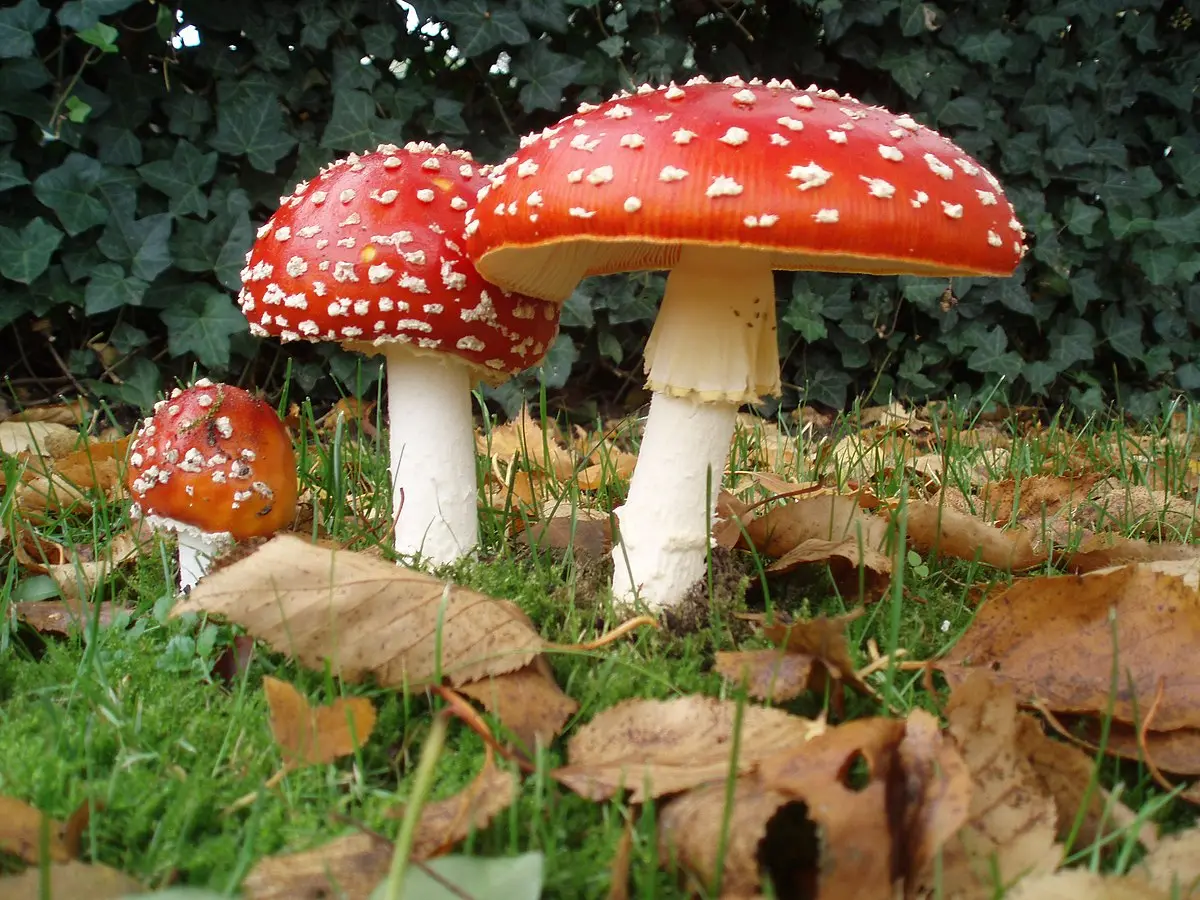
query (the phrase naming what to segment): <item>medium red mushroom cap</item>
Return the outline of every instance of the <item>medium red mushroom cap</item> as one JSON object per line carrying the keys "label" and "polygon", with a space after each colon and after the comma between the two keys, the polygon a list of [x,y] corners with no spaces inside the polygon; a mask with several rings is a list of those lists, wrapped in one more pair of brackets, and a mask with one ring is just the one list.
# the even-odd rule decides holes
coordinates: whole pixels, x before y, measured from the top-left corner
{"label": "medium red mushroom cap", "polygon": [[402,148],[388,145],[332,163],[311,181],[299,184],[261,229],[247,259],[239,301],[253,333],[282,339],[351,343],[357,349],[394,342],[407,343],[416,351],[451,353],[478,370],[481,377],[496,383],[541,361],[558,332],[558,305],[504,291],[483,280],[461,247],[466,211],[487,181],[468,153],[425,144],[410,144]]}
{"label": "medium red mushroom cap", "polygon": [[584,276],[636,269],[672,268],[684,245],[715,245],[759,250],[770,255],[771,268],[885,274],[1010,275],[1024,253],[1024,233],[996,177],[949,140],[912,119],[828,90],[798,90],[789,82],[731,79],[719,84],[697,78],[683,86],[644,87],[599,105],[585,105],[555,126],[523,139],[521,150],[489,173],[490,186],[468,216],[467,247],[482,274],[500,285],[551,299],[563,299]]}
{"label": "medium red mushroom cap", "polygon": [[146,518],[159,527],[189,527],[211,534],[227,533],[237,540],[273,534],[289,524],[294,516],[298,492],[296,462],[291,440],[285,427],[272,407],[241,389],[203,379],[185,390],[176,389],[167,400],[159,401],[131,444],[125,483],[134,501],[133,516]]}

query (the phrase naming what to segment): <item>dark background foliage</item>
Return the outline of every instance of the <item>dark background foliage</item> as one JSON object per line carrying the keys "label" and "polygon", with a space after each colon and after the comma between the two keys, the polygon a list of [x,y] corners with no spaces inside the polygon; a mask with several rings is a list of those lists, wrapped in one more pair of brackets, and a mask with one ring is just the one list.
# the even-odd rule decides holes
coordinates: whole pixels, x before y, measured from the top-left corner
{"label": "dark background foliage", "polygon": [[[1196,111],[1200,66],[1200,3],[1096,0],[925,2],[918,0],[514,0],[417,0],[411,7],[386,0],[185,0],[176,5],[135,0],[21,0],[0,10],[0,360],[12,385],[30,394],[80,391],[144,407],[165,384],[194,370],[277,392],[289,370],[298,389],[320,398],[373,387],[374,367],[330,347],[288,351],[252,339],[233,301],[244,251],[282,193],[330,159],[386,141],[433,140],[466,147],[486,162],[502,158],[522,133],[548,125],[578,105],[642,83],[734,74],[816,82],[911,115],[947,134],[999,175],[1030,233],[1032,251],[1012,280],[944,280],[781,274],[777,277],[786,406],[805,401],[840,406],[855,393],[916,399],[953,393],[1071,404],[1086,411],[1115,400],[1133,414],[1147,414],[1176,392],[1200,389],[1200,139]],[[642,346],[663,281],[654,274],[587,280],[564,309],[565,330],[540,378],[553,390],[572,376],[569,401],[637,399]],[[510,407],[538,385],[531,374],[493,396]]]}

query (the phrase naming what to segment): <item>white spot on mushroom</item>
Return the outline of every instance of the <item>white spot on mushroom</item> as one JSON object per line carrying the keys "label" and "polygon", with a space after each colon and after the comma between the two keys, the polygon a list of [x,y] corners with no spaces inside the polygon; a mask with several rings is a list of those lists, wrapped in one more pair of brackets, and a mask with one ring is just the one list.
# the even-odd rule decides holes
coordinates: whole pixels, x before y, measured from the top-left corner
{"label": "white spot on mushroom", "polygon": [[291,231],[289,227],[284,226],[275,230],[274,234],[277,241],[283,242],[289,240],[291,236]]}
{"label": "white spot on mushroom", "polygon": [[637,196],[628,196],[624,202],[623,207],[626,213],[635,213],[642,208],[642,201]]}
{"label": "white spot on mushroom", "polygon": [[531,160],[524,160],[517,166],[517,177],[522,178],[531,177],[537,173],[539,169],[538,164]]}
{"label": "white spot on mushroom", "polygon": [[992,191],[977,190],[976,193],[980,200],[981,204],[985,206],[996,205],[997,201],[996,195]]}
{"label": "white spot on mushroom", "polygon": [[987,231],[987,240],[989,245],[993,247],[999,247],[1003,245],[1003,240],[999,234],[992,230]]}
{"label": "white spot on mushroom", "polygon": [[743,106],[752,106],[756,103],[757,99],[756,95],[751,91],[747,89],[736,91],[731,97],[735,104]]}
{"label": "white spot on mushroom", "polygon": [[641,134],[633,133],[622,135],[619,142],[620,146],[632,149],[641,149],[645,144],[645,138]]}
{"label": "white spot on mushroom", "polygon": [[379,263],[368,268],[368,278],[371,284],[379,284],[388,280],[394,273],[393,269],[385,263]]}
{"label": "white spot on mushroom", "polygon": [[682,100],[686,95],[684,90],[672,82],[668,87],[664,93],[664,98],[669,101],[675,101]]}
{"label": "white spot on mushroom", "polygon": [[791,131],[797,132],[803,130],[804,126],[802,121],[789,116],[783,116],[776,119],[776,123]]}
{"label": "white spot on mushroom", "polygon": [[327,192],[319,190],[314,192],[309,198],[313,205],[319,205],[323,204],[327,197]]}
{"label": "white spot on mushroom", "polygon": [[759,227],[768,227],[772,226],[778,222],[779,216],[771,214],[764,214],[757,217],[751,215],[747,216],[743,219],[743,223],[748,227],[752,228]]}
{"label": "white spot on mushroom", "polygon": [[797,107],[801,109],[814,109],[814,102],[808,94],[799,94],[790,97],[790,101]]}
{"label": "white spot on mushroom", "polygon": [[400,287],[408,290],[414,293],[429,293],[426,281],[422,278],[407,273],[402,275],[399,281]]}
{"label": "white spot on mushroom", "polygon": [[586,175],[586,180],[591,184],[597,186],[611,182],[614,177],[614,170],[611,165],[607,165],[596,168]]}
{"label": "white spot on mushroom", "polygon": [[814,162],[804,165],[792,166],[786,177],[800,182],[798,186],[800,190],[808,190],[822,186],[830,180],[832,173],[824,169]]}
{"label": "white spot on mushroom", "polygon": [[791,142],[785,137],[778,133],[772,133],[769,140],[772,145],[783,146],[788,146]]}
{"label": "white spot on mushroom", "polygon": [[543,205],[543,198],[541,192],[536,190],[531,192],[526,199],[526,205],[537,207]]}
{"label": "white spot on mushroom", "polygon": [[356,282],[359,280],[355,272],[353,263],[346,261],[337,261],[334,266],[333,275],[334,280],[340,282]]}
{"label": "white spot on mushroom", "polygon": [[895,186],[883,179],[860,176],[861,180],[868,185],[868,191],[871,196],[887,199],[892,198],[895,194],[896,190]]}
{"label": "white spot on mushroom", "polygon": [[951,180],[953,177],[953,169],[948,165],[931,153],[926,153],[923,157],[932,172],[944,180]]}
{"label": "white spot on mushroom", "polygon": [[307,239],[313,237],[321,231],[321,227],[318,225],[310,225],[299,228],[296,233],[301,237]]}
{"label": "white spot on mushroom", "polygon": [[417,199],[425,203],[432,203],[435,197],[435,193],[433,189],[425,188],[423,189],[419,189],[416,193]]}
{"label": "white spot on mushroom", "polygon": [[603,113],[604,116],[615,120],[627,119],[633,115],[633,111],[630,107],[620,104],[615,104]]}
{"label": "white spot on mushroom", "polygon": [[963,215],[963,208],[962,204],[953,204],[945,201],[941,201],[941,205],[946,216],[955,219],[960,219]]}
{"label": "white spot on mushroom", "polygon": [[877,148],[879,155],[886,160],[896,162],[901,162],[904,158],[904,154],[900,149],[894,146],[884,144],[880,144]]}
{"label": "white spot on mushroom", "polygon": [[456,348],[460,350],[478,352],[485,350],[485,343],[476,336],[467,335],[459,339],[456,343]]}
{"label": "white spot on mushroom", "polygon": [[468,202],[461,197],[456,196],[451,199],[450,204],[451,208],[457,211],[462,211],[468,207]]}
{"label": "white spot on mushroom", "polygon": [[894,124],[908,131],[913,132],[919,131],[921,126],[908,114],[903,114],[894,119]]}
{"label": "white spot on mushroom", "polygon": [[972,163],[969,159],[957,157],[952,160],[960,169],[963,173],[969,176],[977,176],[980,172],[979,168]]}
{"label": "white spot on mushroom", "polygon": [[585,170],[582,167],[568,172],[566,178],[569,183],[580,183],[583,179]]}
{"label": "white spot on mushroom", "polygon": [[822,224],[837,223],[839,220],[839,213],[837,209],[824,208],[817,211],[813,216],[814,221]]}
{"label": "white spot on mushroom", "polygon": [[833,129],[831,130],[827,130],[827,135],[831,141],[837,144],[846,144],[848,140],[846,133],[841,130]]}
{"label": "white spot on mushroom", "polygon": [[730,146],[740,146],[746,143],[749,139],[749,132],[742,128],[734,126],[729,128],[718,140]]}
{"label": "white spot on mushroom", "polygon": [[681,128],[673,132],[672,138],[675,144],[680,145],[685,145],[691,142],[698,134],[685,128]]}
{"label": "white spot on mushroom", "polygon": [[573,217],[584,218],[591,218],[596,214],[596,210],[591,210],[581,207],[570,207],[568,210],[568,214]]}
{"label": "white spot on mushroom", "polygon": [[743,193],[744,187],[732,177],[723,175],[719,175],[714,177],[712,181],[705,191],[707,197],[712,198],[727,196],[737,196]]}
{"label": "white spot on mushroom", "polygon": [[682,180],[689,174],[686,170],[669,165],[662,168],[658,177],[661,182],[668,183]]}
{"label": "white spot on mushroom", "polygon": [[341,191],[339,195],[339,199],[343,204],[347,204],[355,199],[356,193],[353,189],[348,188]]}
{"label": "white spot on mushroom", "polygon": [[354,237],[346,237],[337,240],[337,246],[348,249],[354,248],[356,244],[356,241]]}
{"label": "white spot on mushroom", "polygon": [[371,198],[384,205],[389,205],[395,202],[398,196],[398,191],[389,189],[381,193],[377,190],[373,190],[371,194]]}
{"label": "white spot on mushroom", "polygon": [[424,304],[422,308],[426,314],[434,315],[441,314],[444,310],[444,305],[439,303],[432,303],[430,304]]}
{"label": "white spot on mushroom", "polygon": [[589,139],[588,134],[580,133],[573,137],[569,144],[572,149],[580,150],[592,153],[599,144],[601,140],[600,138]]}
{"label": "white spot on mushroom", "polygon": [[929,196],[923,191],[916,191],[914,199],[910,201],[912,206],[915,208],[919,208],[929,201]]}

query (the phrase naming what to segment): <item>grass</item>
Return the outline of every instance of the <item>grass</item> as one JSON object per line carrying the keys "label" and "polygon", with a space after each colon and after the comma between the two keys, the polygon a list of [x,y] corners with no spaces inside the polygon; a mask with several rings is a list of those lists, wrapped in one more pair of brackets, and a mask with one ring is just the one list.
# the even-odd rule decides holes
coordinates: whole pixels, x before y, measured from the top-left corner
{"label": "grass", "polygon": [[[6,550],[0,625],[0,795],[20,798],[60,820],[89,799],[94,805],[84,856],[117,867],[152,887],[178,882],[231,893],[261,856],[311,847],[362,826],[394,837],[399,822],[387,813],[406,799],[437,702],[426,697],[336,683],[325,673],[304,670],[280,656],[259,652],[248,671],[227,687],[213,675],[213,663],[232,638],[230,627],[193,618],[170,619],[170,554],[163,549],[100,585],[95,595],[130,607],[117,625],[62,640],[44,639],[11,621],[8,602],[50,595],[45,576],[30,576]],[[821,566],[787,577],[762,579],[767,560],[714,553],[701,620],[688,633],[643,631],[600,652],[551,654],[557,682],[581,707],[566,732],[624,699],[697,693],[734,697],[739,694],[712,671],[713,652],[756,645],[730,613],[745,604],[803,615],[843,613],[860,605],[856,596],[842,596]],[[631,895],[661,899],[688,895],[658,856],[654,806],[588,802],[558,786],[546,773],[565,759],[563,739],[538,754],[536,772],[522,780],[517,802],[463,846],[465,853],[502,856],[535,849],[545,854],[546,898],[607,897],[611,858],[627,824],[633,824]],[[1070,471],[1084,465],[1117,473],[1129,485],[1146,482],[1148,466],[1132,457],[1135,441],[1147,442],[1161,481],[1187,495],[1195,494],[1191,450],[1196,412],[1181,405],[1141,435],[1119,420],[1088,422],[1073,430],[1056,420],[1032,430],[1012,420],[997,424],[1012,442],[1005,455],[970,445],[984,422],[966,419],[931,436],[931,448],[942,456],[945,484],[966,487],[980,466],[997,478]],[[568,644],[593,637],[622,618],[607,604],[604,563],[533,548],[506,530],[500,512],[484,516],[485,547],[479,558],[441,573],[466,586],[517,602],[549,641]],[[301,476],[313,508],[311,530],[359,549],[387,545],[386,445],[345,419],[321,421],[305,406],[296,429]],[[978,583],[1007,577],[980,564],[901,553],[890,593],[851,625],[851,645],[864,665],[869,641],[886,654],[900,647],[916,660],[947,651],[972,621]],[[316,703],[349,693],[373,696],[380,715],[371,740],[351,759],[290,773],[273,792],[258,789],[280,766],[260,688],[264,673],[293,682]],[[731,470],[761,470],[766,454],[787,478],[863,481],[854,456],[825,456],[815,472],[804,452],[787,457],[796,437],[760,424],[738,430]],[[1163,801],[1164,794],[1140,765],[1103,758],[1096,765],[1101,785],[1122,785],[1124,802],[1172,828],[1192,822],[1183,804]],[[64,513],[37,527],[39,535],[67,544],[102,546],[127,525],[125,507],[101,505],[89,516]],[[452,723],[436,770],[432,798],[450,796],[471,781],[484,758],[480,738]],[[871,677],[895,711],[937,707],[945,696],[927,691],[922,674],[888,668]],[[880,497],[900,498],[920,491],[900,444],[889,446],[866,478]],[[1086,847],[1076,852],[1106,869],[1124,869],[1135,857]],[[880,715],[879,705],[867,698],[849,696],[845,716]],[[799,714],[818,715],[829,699],[809,696],[788,706]],[[589,501],[568,484],[560,499],[569,509]],[[624,486],[615,481],[601,490],[609,504],[621,496]],[[856,428],[858,411],[833,425],[834,432]],[[16,869],[13,861],[0,855],[0,872]],[[11,460],[4,470],[10,485],[16,472]],[[11,515],[11,491],[0,512]],[[492,470],[481,457],[481,479]],[[253,802],[228,809],[249,794]]]}

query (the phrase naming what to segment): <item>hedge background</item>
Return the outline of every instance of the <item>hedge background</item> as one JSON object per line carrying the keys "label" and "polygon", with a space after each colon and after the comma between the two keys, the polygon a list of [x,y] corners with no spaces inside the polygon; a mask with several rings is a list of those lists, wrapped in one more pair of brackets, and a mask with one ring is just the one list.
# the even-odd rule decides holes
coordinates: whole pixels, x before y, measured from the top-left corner
{"label": "hedge background", "polygon": [[[778,281],[786,407],[805,400],[839,407],[856,392],[916,399],[953,392],[1071,404],[1087,412],[1114,400],[1135,416],[1148,414],[1176,392],[1200,390],[1200,138],[1196,108],[1200,71],[1200,3],[1095,0],[924,2],[917,0],[514,0],[419,0],[411,6],[383,0],[187,0],[178,4],[140,0],[21,0],[0,10],[0,362],[14,386],[29,391],[81,391],[144,408],[167,382],[194,370],[277,392],[287,370],[282,350],[251,338],[233,301],[244,251],[283,193],[333,157],[388,141],[428,139],[466,147],[485,161],[498,160],[526,132],[550,124],[576,106],[644,82],[735,74],[818,83],[906,113],[946,133],[998,174],[1031,236],[1032,251],[1013,280],[975,281],[780,274]],[[620,395],[640,382],[640,352],[663,279],[645,275],[587,280],[564,310],[565,332],[540,377],[554,390],[573,372],[573,399]],[[371,388],[375,368],[339,351],[313,347],[291,352],[295,386],[319,399]],[[538,384],[532,374],[494,396],[510,408]]]}

